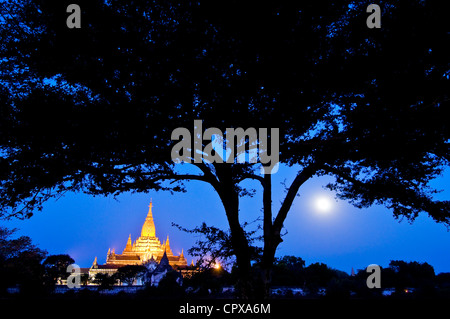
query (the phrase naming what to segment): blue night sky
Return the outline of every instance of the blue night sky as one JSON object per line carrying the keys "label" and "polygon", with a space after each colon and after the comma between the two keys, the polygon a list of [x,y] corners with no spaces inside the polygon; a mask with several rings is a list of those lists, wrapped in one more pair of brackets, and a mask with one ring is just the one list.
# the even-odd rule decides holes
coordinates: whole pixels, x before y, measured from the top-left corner
{"label": "blue night sky", "polygon": [[[185,252],[196,242],[196,237],[171,226],[172,221],[186,228],[193,228],[202,222],[228,229],[225,214],[219,198],[210,185],[197,181],[187,183],[187,193],[152,192],[145,194],[122,194],[118,198],[89,196],[81,193],[70,193],[56,201],[47,202],[42,212],[38,212],[28,220],[14,220],[1,222],[6,226],[19,228],[18,234],[30,236],[35,244],[53,254],[67,253],[82,267],[90,267],[96,255],[100,264],[105,262],[108,248],[114,248],[120,254],[130,233],[133,241],[138,237],[148,210],[149,200],[153,197],[153,212],[156,228],[156,234],[162,242],[169,234],[171,247],[174,253],[179,254],[183,248],[189,264],[192,258]],[[399,259],[409,261],[429,262],[437,272],[450,272],[450,258],[448,254],[450,235],[445,226],[434,222],[424,212],[412,224],[405,220],[401,222],[394,219],[391,212],[380,206],[374,206],[368,209],[358,209],[345,202],[336,200],[333,193],[323,188],[331,178],[319,177],[309,180],[300,190],[300,197],[296,198],[285,223],[287,233],[277,252],[277,256],[292,255],[302,257],[307,263],[321,262],[349,273],[351,268],[362,269],[373,263],[386,267],[390,260]],[[256,182],[247,181],[245,185],[253,187],[258,191],[254,197],[241,199],[241,221],[251,221],[262,215],[261,190]],[[281,167],[278,173],[273,175],[273,194],[274,212],[276,212],[284,195],[283,180],[288,186],[295,176],[295,168]],[[433,182],[433,186],[443,190],[435,198],[450,199],[450,174],[448,170],[446,174]],[[318,195],[325,195],[333,199],[333,208],[327,213],[319,213],[313,203]]]}

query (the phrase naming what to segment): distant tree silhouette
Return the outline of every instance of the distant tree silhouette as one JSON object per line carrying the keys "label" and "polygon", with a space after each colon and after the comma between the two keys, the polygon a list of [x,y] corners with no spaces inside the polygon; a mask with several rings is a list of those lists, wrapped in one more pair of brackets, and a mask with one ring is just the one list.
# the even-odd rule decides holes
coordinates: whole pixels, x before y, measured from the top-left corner
{"label": "distant tree silhouette", "polygon": [[128,285],[132,285],[135,280],[136,280],[138,276],[142,275],[148,269],[144,266],[140,265],[125,265],[127,266],[120,267],[114,275],[116,279],[118,279],[122,282],[126,283]]}
{"label": "distant tree silhouette", "polygon": [[[264,248],[261,267],[267,294],[276,249],[280,243],[284,221],[301,186],[314,176],[329,175],[336,178],[328,187],[357,207],[367,207],[375,203],[387,206],[395,216],[413,220],[422,211],[438,222],[449,224],[449,202],[433,200],[435,190],[429,184],[448,164],[449,72],[448,59],[449,53],[446,12],[434,1],[378,1],[383,10],[381,30],[366,28],[367,1],[292,2],[190,1],[77,1],[82,10],[82,28],[69,30],[66,25],[68,1],[9,0],[1,3],[0,37],[2,41],[0,51],[0,214],[5,217],[30,217],[48,199],[58,197],[68,191],[80,191],[95,195],[117,195],[124,192],[147,192],[151,190],[185,191],[182,181],[191,180],[206,182],[214,188],[223,204],[230,228],[230,238],[242,282],[242,297],[251,296],[251,249],[240,221],[239,198],[252,193],[239,184],[248,178],[259,183],[263,193],[263,217]],[[203,119],[203,127],[232,128],[280,128],[280,162],[297,172],[277,212],[272,211],[271,174],[258,174],[259,164],[223,164],[204,161],[192,164],[196,172],[181,172],[171,159],[171,132],[178,127],[191,127],[194,119]]]}
{"label": "distant tree silhouette", "polygon": [[18,229],[10,229],[0,226],[0,292],[4,292],[6,288],[16,285],[20,285],[21,292],[28,293],[42,292],[43,284],[44,268],[41,263],[46,256],[47,252],[40,249],[32,243],[31,239],[27,236],[21,236],[17,238],[11,238]]}
{"label": "distant tree silhouette", "polygon": [[205,268],[198,272],[194,273],[191,277],[187,279],[183,279],[183,287],[191,287],[192,292],[196,295],[203,296],[209,295],[211,293],[216,293],[221,292],[221,288],[225,285],[236,284],[232,280],[232,276],[222,267],[218,269],[214,268]]}
{"label": "distant tree silhouette", "polygon": [[117,283],[117,279],[116,276],[105,273],[97,273],[94,278],[93,281],[94,283],[98,285],[99,290],[110,289]]}
{"label": "distant tree silhouette", "polygon": [[305,267],[305,262],[302,258],[293,256],[282,256],[284,257],[277,258],[274,264],[273,277],[273,283],[278,285],[285,286],[301,287],[307,292],[312,295],[314,295],[322,288],[327,290],[327,294],[334,296],[349,296],[351,285],[348,281],[349,277],[347,273],[334,269],[323,263],[313,263]]}
{"label": "distant tree silhouette", "polygon": [[284,256],[275,259],[273,272],[272,277],[272,281],[274,285],[292,286],[296,286],[303,287],[305,283],[305,262],[302,258],[293,256]]}
{"label": "distant tree silhouette", "polygon": [[380,297],[382,289],[395,289],[394,297],[403,297],[407,295],[410,297],[417,298],[431,297],[435,296],[437,292],[436,288],[437,282],[433,266],[425,262],[421,263],[415,261],[391,260],[388,267],[381,267],[381,289],[368,289],[366,283],[368,275],[365,269],[359,270],[354,278],[353,287],[352,289],[356,292],[358,297]]}
{"label": "distant tree silhouette", "polygon": [[305,269],[306,284],[305,286],[313,293],[317,292],[319,288],[325,288],[330,281],[335,277],[335,273],[333,269],[329,268],[326,264],[322,263],[314,263],[310,265]]}
{"label": "distant tree silhouette", "polygon": [[184,294],[184,290],[180,285],[182,277],[178,272],[174,271],[169,271],[160,281],[156,290],[160,296],[167,298],[181,298]]}
{"label": "distant tree silhouette", "polygon": [[397,291],[402,291],[407,288],[411,288],[428,289],[434,286],[435,275],[434,268],[426,262],[422,263],[417,262],[413,261],[411,262],[407,262],[400,260],[392,260],[389,265],[389,268],[392,269],[395,274],[393,282],[391,283],[393,287],[395,287]]}
{"label": "distant tree silhouette", "polygon": [[444,297],[449,298],[450,296],[450,273],[448,272],[444,272],[446,273],[440,273],[437,275],[435,280],[437,285],[439,289],[439,297]]}
{"label": "distant tree silhouette", "polygon": [[46,279],[49,284],[53,285],[57,283],[58,278],[62,279],[66,279],[70,275],[67,271],[67,267],[71,264],[75,263],[74,259],[69,256],[70,255],[64,254],[60,254],[58,255],[51,255],[47,257],[43,263],[45,274]]}

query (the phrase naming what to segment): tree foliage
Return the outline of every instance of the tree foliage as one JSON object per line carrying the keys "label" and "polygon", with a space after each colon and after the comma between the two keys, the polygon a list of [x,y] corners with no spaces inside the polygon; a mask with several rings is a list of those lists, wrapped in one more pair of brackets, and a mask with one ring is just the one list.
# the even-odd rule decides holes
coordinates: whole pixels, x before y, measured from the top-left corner
{"label": "tree foliage", "polygon": [[8,287],[21,284],[22,292],[34,292],[43,288],[43,279],[45,271],[41,263],[47,255],[46,251],[40,249],[32,243],[31,239],[27,236],[21,236],[17,238],[11,238],[18,229],[9,229],[4,227],[0,227],[0,290],[4,290]]}
{"label": "tree foliage", "polygon": [[400,260],[392,260],[389,265],[389,269],[394,273],[391,278],[393,280],[387,283],[399,290],[402,290],[409,287],[417,287],[432,286],[434,285],[435,273],[434,268],[426,262],[422,263],[416,262],[417,261],[408,262]]}
{"label": "tree foliage", "polygon": [[[432,201],[428,181],[439,174],[448,162],[448,132],[445,119],[448,96],[448,50],[442,12],[433,2],[399,1],[384,1],[383,30],[373,30],[363,27],[365,1],[354,2],[350,7],[345,1],[335,1],[324,4],[292,4],[288,2],[252,5],[235,2],[218,3],[150,1],[146,2],[88,1],[82,3],[84,28],[71,30],[65,26],[65,1],[22,1],[3,1],[1,30],[2,40],[2,193],[2,207],[12,209],[12,215],[25,216],[47,199],[68,190],[81,190],[94,194],[117,194],[124,191],[145,191],[164,188],[159,181],[171,178],[176,179],[170,159],[170,133],[173,128],[190,124],[194,118],[202,118],[209,127],[282,127],[281,162],[311,167],[309,175],[330,174],[337,177],[336,183],[329,186],[339,191],[340,196],[362,207],[379,202],[391,207],[396,215],[412,217],[425,210],[438,221],[446,222],[447,203]],[[249,175],[240,165],[233,173],[235,183]],[[210,166],[208,172],[218,179],[220,174]]]}
{"label": "tree foliage", "polygon": [[68,266],[75,263],[74,259],[69,256],[70,255],[64,254],[59,254],[57,255],[51,255],[46,258],[42,264],[45,270],[46,277],[48,278],[51,283],[55,284],[58,279],[66,279],[70,275],[67,271]]}
{"label": "tree foliage", "polygon": [[[193,234],[199,238],[188,251],[189,255],[197,258],[197,266],[208,268],[214,267],[218,263],[222,268],[233,263],[234,261],[235,252],[232,244],[230,230],[226,231],[214,226],[208,226],[204,221],[201,225],[191,229],[187,229],[177,224],[172,223],[172,225],[187,233]],[[256,236],[257,230],[245,231],[246,238],[251,246],[252,253],[250,258],[253,260],[260,260],[262,251],[262,249],[254,244],[261,240],[261,236]],[[242,225],[244,230],[249,224],[247,222]]]}
{"label": "tree foliage", "polygon": [[147,270],[148,269],[144,266],[140,265],[125,265],[127,266],[120,267],[114,275],[115,278],[120,280],[120,281],[125,283],[128,285],[132,285],[133,283],[139,276],[144,274]]}
{"label": "tree foliage", "polygon": [[[68,29],[65,22],[68,1],[42,0],[1,1],[0,37],[2,41],[0,51],[0,216],[28,218],[49,199],[58,197],[68,191],[80,191],[95,195],[117,195],[123,192],[146,192],[153,190],[185,191],[182,181],[193,180],[209,183],[221,198],[230,227],[231,245],[242,273],[249,275],[251,250],[239,217],[239,198],[250,193],[240,183],[247,178],[259,182],[263,188],[264,216],[263,220],[264,244],[263,264],[270,269],[281,238],[281,230],[295,196],[303,184],[314,176],[329,175],[336,179],[328,187],[359,208],[381,203],[393,211],[394,216],[413,220],[423,211],[437,222],[450,224],[450,202],[434,199],[435,190],[429,183],[449,165],[449,51],[445,12],[435,1],[403,0],[382,1],[382,29],[366,28],[368,1],[278,2],[206,1],[78,1],[82,11],[82,29]],[[259,164],[193,163],[194,171],[186,173],[171,160],[171,132],[178,127],[191,127],[194,119],[202,119],[204,127],[216,127],[225,132],[227,128],[280,128],[280,163],[297,171],[278,212],[272,212],[271,175],[259,175]]]}

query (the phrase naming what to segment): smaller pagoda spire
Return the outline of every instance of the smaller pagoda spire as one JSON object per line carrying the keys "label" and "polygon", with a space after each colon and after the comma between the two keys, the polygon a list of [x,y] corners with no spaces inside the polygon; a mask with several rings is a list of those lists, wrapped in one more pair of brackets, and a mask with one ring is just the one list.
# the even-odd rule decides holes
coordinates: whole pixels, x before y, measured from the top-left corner
{"label": "smaller pagoda spire", "polygon": [[123,252],[130,252],[132,251],[132,247],[131,234],[130,234],[125,248]]}
{"label": "smaller pagoda spire", "polygon": [[185,265],[186,263],[187,265],[186,259],[185,259],[183,250],[182,248],[181,254],[179,256],[179,263],[181,263]]}
{"label": "smaller pagoda spire", "polygon": [[109,248],[107,253],[106,262],[107,264],[109,260],[110,260],[111,256],[111,249]]}
{"label": "smaller pagoda spire", "polygon": [[91,268],[95,268],[94,269],[98,268],[97,257],[96,255],[95,258],[91,267]]}
{"label": "smaller pagoda spire", "polygon": [[167,254],[167,256],[173,256],[173,254],[170,247],[169,239],[169,235],[167,235],[167,238],[164,245],[164,248]]}

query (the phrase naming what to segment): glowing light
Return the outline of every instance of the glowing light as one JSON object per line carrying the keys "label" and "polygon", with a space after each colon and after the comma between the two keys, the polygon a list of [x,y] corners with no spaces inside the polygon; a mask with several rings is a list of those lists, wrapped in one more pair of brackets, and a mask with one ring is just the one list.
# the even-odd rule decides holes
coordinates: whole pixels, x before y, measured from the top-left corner
{"label": "glowing light", "polygon": [[215,269],[220,269],[221,267],[220,263],[216,262],[214,266]]}
{"label": "glowing light", "polygon": [[314,200],[314,207],[318,213],[328,213],[332,211],[333,207],[333,202],[331,198],[325,195],[319,195],[321,196],[317,196]]}

